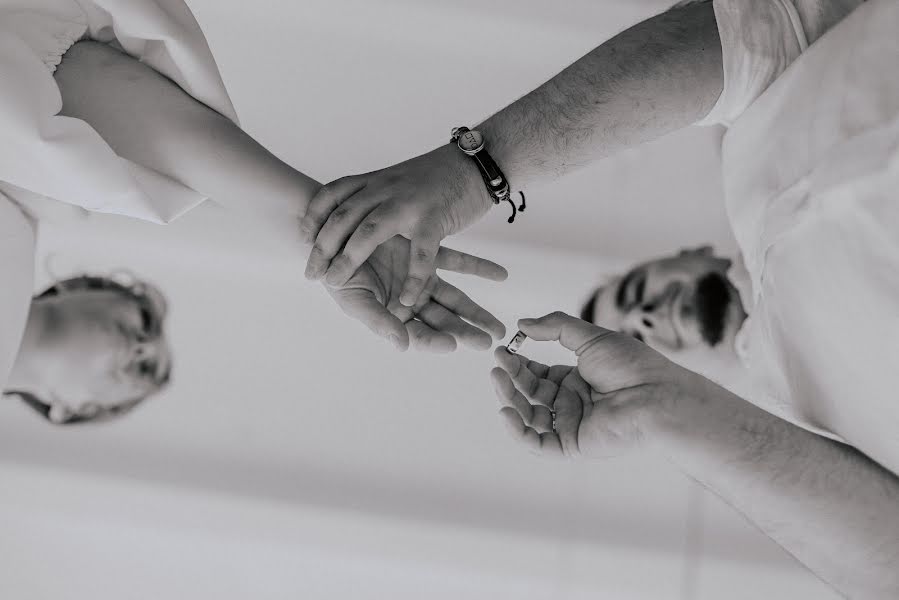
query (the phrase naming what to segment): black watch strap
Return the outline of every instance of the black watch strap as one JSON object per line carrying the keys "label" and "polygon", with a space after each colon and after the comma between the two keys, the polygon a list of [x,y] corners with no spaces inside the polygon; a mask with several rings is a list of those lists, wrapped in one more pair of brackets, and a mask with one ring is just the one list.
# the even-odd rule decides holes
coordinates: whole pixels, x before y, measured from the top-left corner
{"label": "black watch strap", "polygon": [[[460,150],[469,156],[475,163],[490,194],[494,204],[498,204],[504,201],[508,201],[512,207],[513,213],[508,222],[513,222],[517,212],[525,210],[524,193],[519,192],[522,197],[521,207],[517,208],[511,198],[511,187],[505,175],[486,149],[486,145],[481,134],[465,126],[453,128],[451,141],[457,144]],[[466,138],[462,137],[468,134]]]}

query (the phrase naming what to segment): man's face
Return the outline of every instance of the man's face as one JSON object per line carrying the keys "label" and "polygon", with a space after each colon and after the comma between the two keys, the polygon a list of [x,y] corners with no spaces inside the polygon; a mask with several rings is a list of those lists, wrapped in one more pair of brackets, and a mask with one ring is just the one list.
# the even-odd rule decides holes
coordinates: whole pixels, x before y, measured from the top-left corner
{"label": "man's face", "polygon": [[683,251],[678,255],[646,262],[615,278],[602,287],[585,307],[582,317],[600,326],[629,334],[674,359],[679,355],[701,351],[735,355],[733,346],[734,338],[746,316],[737,291],[726,276],[731,261],[713,255],[710,247]]}

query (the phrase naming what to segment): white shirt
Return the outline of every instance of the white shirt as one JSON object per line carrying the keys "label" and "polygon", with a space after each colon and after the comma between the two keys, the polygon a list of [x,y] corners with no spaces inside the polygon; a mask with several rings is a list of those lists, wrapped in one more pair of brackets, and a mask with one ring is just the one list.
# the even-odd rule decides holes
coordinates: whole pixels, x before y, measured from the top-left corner
{"label": "white shirt", "polygon": [[[725,195],[729,218],[750,276],[751,296],[745,303],[751,316],[742,330],[752,385],[751,401],[811,430],[849,443],[899,474],[899,33],[899,2],[889,0],[843,3],[848,15],[828,30],[803,20],[803,13],[823,15],[799,0],[715,0],[724,54],[725,89],[707,121],[731,124],[723,145]],[[751,30],[761,24],[766,33]]]}
{"label": "white shirt", "polygon": [[116,44],[124,51],[167,76],[195,98],[237,123],[237,117],[203,34],[183,0],[0,0],[0,265],[2,269],[0,292],[0,390],[5,385],[19,348],[33,291],[34,253],[34,225],[19,208],[36,218],[64,215],[66,211],[96,211],[130,216],[156,222],[169,222],[207,198],[170,176],[117,156],[95,130],[83,120],[58,116],[63,101],[52,74],[67,50],[79,40],[87,39]]}

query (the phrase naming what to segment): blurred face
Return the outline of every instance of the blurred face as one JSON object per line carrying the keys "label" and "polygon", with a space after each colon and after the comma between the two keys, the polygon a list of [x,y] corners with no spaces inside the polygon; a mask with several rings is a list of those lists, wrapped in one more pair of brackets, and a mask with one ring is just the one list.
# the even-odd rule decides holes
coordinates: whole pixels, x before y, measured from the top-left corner
{"label": "blurred face", "polygon": [[42,318],[41,334],[32,350],[39,380],[55,410],[65,412],[65,417],[78,416],[88,417],[104,408],[114,407],[142,397],[159,389],[167,380],[170,368],[170,351],[159,330],[165,309],[165,301],[155,289],[147,289],[146,302],[139,302],[115,290],[76,290],[37,300],[34,312]]}
{"label": "blurred face", "polygon": [[736,359],[733,340],[746,316],[737,291],[726,276],[731,261],[713,255],[710,247],[682,251],[679,255],[646,262],[615,278],[599,290],[594,298],[591,314],[584,316],[601,326],[627,333],[644,342],[675,360],[680,356],[707,354],[728,355]]}

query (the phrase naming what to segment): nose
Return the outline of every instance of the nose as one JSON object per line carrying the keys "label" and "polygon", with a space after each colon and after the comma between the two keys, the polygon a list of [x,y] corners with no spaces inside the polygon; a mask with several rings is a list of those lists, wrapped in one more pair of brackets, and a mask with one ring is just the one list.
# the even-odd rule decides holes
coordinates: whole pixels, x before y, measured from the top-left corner
{"label": "nose", "polygon": [[154,342],[134,342],[131,347],[125,369],[129,372],[144,377],[155,375],[156,360],[158,352]]}
{"label": "nose", "polygon": [[652,303],[646,303],[639,308],[639,313],[638,315],[639,323],[647,332],[656,328],[658,316],[655,312],[656,310],[656,305]]}
{"label": "nose", "polygon": [[643,340],[652,345],[655,341],[671,347],[677,346],[677,336],[671,322],[671,312],[670,300],[676,292],[676,286],[671,286],[657,297],[648,300],[631,312],[628,324],[633,332],[639,333]]}

